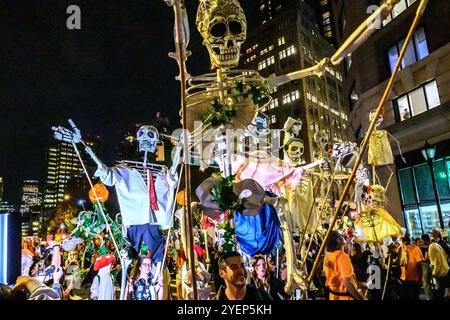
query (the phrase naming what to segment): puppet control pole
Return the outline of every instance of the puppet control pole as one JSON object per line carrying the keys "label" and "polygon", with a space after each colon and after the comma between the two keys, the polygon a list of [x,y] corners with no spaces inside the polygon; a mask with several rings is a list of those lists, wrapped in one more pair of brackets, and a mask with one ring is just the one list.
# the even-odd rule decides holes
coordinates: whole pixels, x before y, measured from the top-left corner
{"label": "puppet control pole", "polygon": [[188,243],[191,245],[188,251],[189,257],[189,265],[191,270],[193,282],[193,299],[198,300],[195,267],[193,244],[193,225],[192,212],[190,204],[191,200],[190,177],[190,169],[188,153],[189,148],[187,126],[187,110],[186,87],[186,68],[185,61],[187,56],[186,49],[187,35],[183,29],[182,10],[185,10],[183,0],[173,0],[171,1],[165,0],[169,6],[173,6],[175,19],[175,32],[176,54],[168,54],[173,58],[177,60],[179,66],[180,72],[179,78],[180,82],[181,110],[182,116],[183,138],[184,148],[183,154],[184,160],[184,172],[186,196],[187,205],[185,207],[183,213],[187,213],[188,223]]}
{"label": "puppet control pole", "polygon": [[341,196],[332,221],[330,225],[317,255],[312,269],[307,281],[308,287],[312,280],[317,269],[319,260],[324,250],[326,244],[336,222],[339,213],[343,205],[344,199],[348,192],[351,184],[356,174],[357,169],[362,160],[362,158],[378,119],[390,92],[392,88],[407,48],[421,17],[425,11],[428,0],[421,0],[417,10],[416,15],[407,36],[400,53],[396,64],[383,95],[380,101],[361,146],[355,163],[350,176],[345,186]]}
{"label": "puppet control pole", "polygon": [[120,254],[119,249],[112,233],[111,229],[104,212],[101,204],[99,200],[92,182],[85,166],[78,149],[75,143],[73,141],[72,143],[73,147],[83,168],[85,174],[92,190],[96,201],[99,207],[101,213],[106,225],[107,231],[110,235],[114,245],[116,252],[121,263],[122,265],[122,258]]}

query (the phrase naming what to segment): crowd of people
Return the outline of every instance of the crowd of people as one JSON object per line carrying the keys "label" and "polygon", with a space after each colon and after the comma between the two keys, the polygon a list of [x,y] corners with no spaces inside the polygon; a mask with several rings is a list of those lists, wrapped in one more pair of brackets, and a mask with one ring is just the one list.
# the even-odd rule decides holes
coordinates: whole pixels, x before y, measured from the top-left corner
{"label": "crowd of people", "polygon": [[[423,234],[421,238],[412,239],[406,234],[402,237],[388,237],[380,245],[358,243],[338,231],[332,231],[326,244],[325,254],[319,260],[319,267],[307,292],[286,292],[287,269],[283,251],[267,255],[257,254],[251,257],[236,251],[222,252],[219,244],[205,246],[199,241],[194,247],[195,281],[183,248],[167,253],[164,270],[157,275],[152,267],[152,258],[149,252],[139,255],[127,272],[126,300],[192,300],[194,283],[197,288],[197,298],[201,300],[282,300],[297,299],[301,296],[308,299],[353,300],[435,300],[450,299],[450,275],[449,268],[450,246],[437,229],[431,235]],[[67,253],[58,242],[50,241],[44,253],[28,245],[22,249],[22,273],[13,286],[1,285],[0,299],[28,300],[62,300],[67,299],[112,300],[119,299],[122,267],[113,254],[96,251],[89,255],[80,255],[77,249]],[[307,269],[311,269],[321,243],[313,241],[305,264]]]}

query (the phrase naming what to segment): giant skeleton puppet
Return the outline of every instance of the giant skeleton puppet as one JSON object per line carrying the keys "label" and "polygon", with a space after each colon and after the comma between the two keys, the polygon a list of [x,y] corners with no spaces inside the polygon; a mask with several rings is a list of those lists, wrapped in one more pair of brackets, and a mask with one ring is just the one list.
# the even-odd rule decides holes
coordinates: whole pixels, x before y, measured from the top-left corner
{"label": "giant skeleton puppet", "polygon": [[[387,0],[362,24],[355,31],[336,52],[332,57],[324,59],[313,67],[278,76],[272,76],[267,80],[253,70],[231,70],[239,65],[241,45],[246,40],[247,25],[245,15],[237,0],[200,0],[196,20],[197,28],[203,38],[203,43],[207,49],[210,57],[211,67],[217,72],[194,77],[189,77],[187,93],[187,118],[188,128],[194,140],[193,147],[197,149],[202,158],[203,166],[213,160],[218,162],[224,175],[228,176],[239,168],[231,168],[236,162],[230,143],[231,138],[225,129],[240,129],[247,130],[248,126],[254,119],[257,113],[267,107],[272,99],[268,92],[279,86],[288,82],[315,75],[320,77],[328,65],[338,65],[346,56],[354,51],[359,47],[376,31],[375,24],[385,19],[399,0]],[[217,143],[225,139],[226,153],[222,154],[222,160],[215,154]],[[187,17],[184,11],[184,33],[187,34]],[[167,2],[184,2],[180,0],[166,0]]]}
{"label": "giant skeleton puppet", "polygon": [[[160,274],[164,253],[165,240],[161,229],[166,229],[170,227],[171,219],[175,196],[175,192],[178,182],[177,168],[180,163],[180,154],[183,146],[180,141],[176,147],[173,163],[169,170],[164,166],[147,163],[147,152],[155,152],[159,139],[159,133],[155,127],[147,125],[141,126],[137,132],[137,139],[139,143],[139,151],[144,153],[144,163],[124,161],[113,167],[108,167],[100,161],[91,148],[82,142],[80,131],[72,123],[75,133],[63,127],[53,128],[56,139],[63,140],[75,144],[81,142],[85,146],[85,150],[91,157],[97,165],[95,176],[100,178],[103,183],[108,186],[115,186],[122,216],[124,236],[128,238],[131,244],[131,255],[136,256],[139,252],[142,244],[145,243],[150,250],[154,264],[152,273],[157,276]],[[122,259],[122,269],[126,270],[131,262],[127,248],[120,248]],[[121,296],[123,299],[126,277],[126,272],[124,272],[122,278],[122,289]]]}
{"label": "giant skeleton puppet", "polygon": [[[241,45],[246,39],[247,24],[244,13],[238,1],[234,0],[200,0],[196,21],[197,27],[203,38],[203,42],[208,50],[212,68],[216,72],[194,77],[189,76],[188,83],[189,87],[186,91],[187,111],[187,127],[194,141],[190,148],[195,148],[201,156],[203,167],[212,161],[217,161],[225,178],[235,172],[237,178],[241,180],[249,178],[257,180],[264,189],[280,190],[282,188],[296,189],[305,168],[297,168],[284,164],[280,161],[274,163],[271,158],[266,160],[261,167],[261,157],[240,157],[233,153],[228,129],[239,129],[246,130],[259,111],[267,107],[272,99],[269,92],[282,84],[314,75],[321,76],[328,64],[337,65],[348,55],[362,45],[369,36],[375,32],[374,23],[380,19],[384,20],[399,0],[387,0],[356,30],[331,58],[325,58],[315,66],[287,74],[266,79],[253,70],[231,70],[239,65]],[[184,34],[175,33],[177,41],[186,41],[188,34],[187,13],[183,10]],[[182,3],[182,0],[165,0],[166,4]],[[224,152],[216,147],[218,143],[225,144]],[[261,180],[255,177],[254,173],[261,173]],[[178,64],[184,64],[184,60],[178,59]]]}

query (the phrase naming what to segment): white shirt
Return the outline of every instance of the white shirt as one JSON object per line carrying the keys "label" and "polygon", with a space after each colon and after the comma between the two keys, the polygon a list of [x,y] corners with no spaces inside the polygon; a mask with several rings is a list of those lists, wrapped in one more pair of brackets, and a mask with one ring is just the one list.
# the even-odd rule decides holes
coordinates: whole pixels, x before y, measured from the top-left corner
{"label": "white shirt", "polygon": [[[130,168],[125,165],[118,165],[113,167],[99,166],[94,175],[100,178],[103,183],[108,186],[115,186],[118,199],[121,211],[123,224],[126,226],[137,225],[141,225],[150,223],[150,216],[151,212],[149,191],[146,182],[140,173],[136,169]],[[164,230],[170,227],[171,214],[175,196],[175,191],[178,179],[177,175],[171,177],[169,173],[165,175],[159,174],[155,180],[154,185],[158,205],[158,209],[154,212],[157,219],[157,225],[161,225]]]}

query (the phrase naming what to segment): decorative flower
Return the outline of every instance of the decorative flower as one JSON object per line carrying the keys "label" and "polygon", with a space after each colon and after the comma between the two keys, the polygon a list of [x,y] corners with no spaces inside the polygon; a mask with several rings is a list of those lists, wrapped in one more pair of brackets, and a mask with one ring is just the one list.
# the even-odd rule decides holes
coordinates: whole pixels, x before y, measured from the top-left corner
{"label": "decorative flower", "polygon": [[94,190],[96,194],[99,201],[99,202],[103,203],[107,201],[109,194],[109,193],[104,184],[100,183],[99,183],[95,185],[94,188],[89,191],[89,198],[92,203],[97,203],[94,193]]}
{"label": "decorative flower", "polygon": [[181,191],[177,194],[176,198],[176,202],[181,206],[185,206],[187,201],[187,195],[185,191]]}

